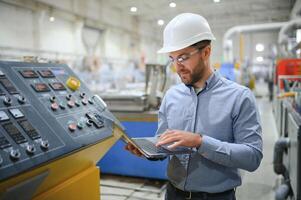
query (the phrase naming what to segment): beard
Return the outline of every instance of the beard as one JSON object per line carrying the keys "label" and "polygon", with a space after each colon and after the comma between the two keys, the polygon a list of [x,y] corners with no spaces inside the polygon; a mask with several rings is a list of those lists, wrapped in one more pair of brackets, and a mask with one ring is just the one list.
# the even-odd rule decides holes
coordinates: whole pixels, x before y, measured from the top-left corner
{"label": "beard", "polygon": [[202,78],[204,75],[205,65],[203,61],[201,59],[199,62],[191,71],[189,70],[184,69],[178,72],[179,77],[180,77],[182,82],[186,85],[188,86],[192,86],[197,82],[202,79]]}

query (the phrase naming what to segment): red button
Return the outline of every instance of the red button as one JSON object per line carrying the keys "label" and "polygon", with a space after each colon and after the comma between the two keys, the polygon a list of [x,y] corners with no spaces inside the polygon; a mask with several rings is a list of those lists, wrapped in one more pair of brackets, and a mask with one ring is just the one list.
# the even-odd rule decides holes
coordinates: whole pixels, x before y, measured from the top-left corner
{"label": "red button", "polygon": [[77,125],[78,124],[72,123],[68,125],[69,130],[71,131],[75,131],[77,126]]}
{"label": "red button", "polygon": [[71,108],[75,106],[75,102],[71,100],[67,102],[67,105]]}
{"label": "red button", "polygon": [[59,107],[59,105],[55,102],[51,104],[51,109],[54,111],[58,109]]}

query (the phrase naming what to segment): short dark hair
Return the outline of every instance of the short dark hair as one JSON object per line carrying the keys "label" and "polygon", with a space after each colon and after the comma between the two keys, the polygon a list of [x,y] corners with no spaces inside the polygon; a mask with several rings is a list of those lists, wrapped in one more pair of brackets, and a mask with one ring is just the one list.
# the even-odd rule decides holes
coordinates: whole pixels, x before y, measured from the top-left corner
{"label": "short dark hair", "polygon": [[200,41],[191,45],[191,47],[198,48],[207,46],[211,44],[211,40],[204,40]]}

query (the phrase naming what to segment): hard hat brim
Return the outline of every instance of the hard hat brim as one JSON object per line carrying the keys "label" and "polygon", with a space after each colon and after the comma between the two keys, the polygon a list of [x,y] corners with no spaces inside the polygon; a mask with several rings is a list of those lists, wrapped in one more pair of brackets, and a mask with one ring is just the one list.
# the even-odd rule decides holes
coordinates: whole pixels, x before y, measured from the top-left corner
{"label": "hard hat brim", "polygon": [[208,35],[206,37],[202,37],[202,38],[198,37],[192,38],[190,41],[186,41],[181,44],[177,46],[167,46],[163,47],[156,52],[159,54],[164,53],[168,53],[180,50],[188,47],[196,43],[204,40],[208,40],[213,41],[211,40],[216,40],[216,38],[212,35]]}

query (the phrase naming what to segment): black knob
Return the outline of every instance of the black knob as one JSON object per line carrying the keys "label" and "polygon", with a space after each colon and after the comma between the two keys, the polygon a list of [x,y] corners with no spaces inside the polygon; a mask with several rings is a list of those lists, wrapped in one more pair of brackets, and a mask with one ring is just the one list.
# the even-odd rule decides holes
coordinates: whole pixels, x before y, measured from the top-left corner
{"label": "black knob", "polygon": [[66,108],[66,104],[63,102],[62,101],[59,105],[60,108],[64,110]]}
{"label": "black knob", "polygon": [[10,106],[12,103],[12,101],[10,97],[5,96],[3,101],[5,105]]}
{"label": "black knob", "polygon": [[34,146],[35,145],[27,145],[26,148],[26,152],[29,154],[34,154],[34,153],[36,150]]}
{"label": "black knob", "polygon": [[21,96],[20,94],[18,97],[18,101],[20,104],[24,104],[26,101],[25,97]]}
{"label": "black knob", "polygon": [[94,102],[92,98],[89,98],[88,101],[90,104],[94,104]]}
{"label": "black knob", "polygon": [[10,158],[13,160],[18,160],[20,158],[21,154],[18,149],[14,149],[10,151]]}
{"label": "black knob", "polygon": [[56,97],[55,96],[51,96],[49,99],[51,103],[52,101],[52,103],[56,101]]}
{"label": "black knob", "polygon": [[75,104],[78,108],[80,106],[80,102],[81,101],[77,100],[76,99]]}
{"label": "black knob", "polygon": [[70,100],[72,98],[72,94],[68,94],[66,97],[67,100]]}
{"label": "black knob", "polygon": [[81,94],[80,92],[80,97],[83,98],[84,98],[86,94],[83,92]]}
{"label": "black knob", "polygon": [[83,105],[87,105],[88,103],[88,101],[85,97],[83,100],[82,98],[82,103]]}
{"label": "black knob", "polygon": [[44,150],[48,150],[49,146],[49,142],[46,140],[42,140],[40,144],[41,148]]}
{"label": "black knob", "polygon": [[94,123],[93,122],[91,119],[87,119],[86,123],[89,127],[90,126]]}

